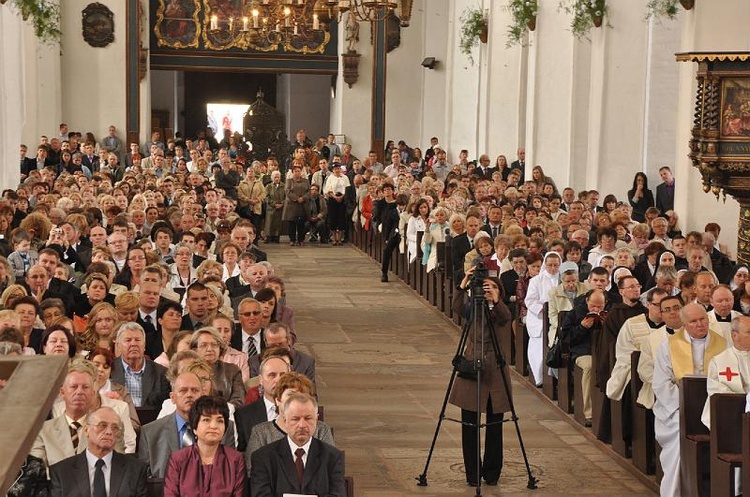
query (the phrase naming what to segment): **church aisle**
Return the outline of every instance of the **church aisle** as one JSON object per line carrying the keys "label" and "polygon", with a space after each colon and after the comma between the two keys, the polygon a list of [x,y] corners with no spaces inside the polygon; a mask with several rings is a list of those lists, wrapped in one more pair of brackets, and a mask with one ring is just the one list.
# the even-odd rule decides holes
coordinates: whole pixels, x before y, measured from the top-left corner
{"label": "church aisle", "polygon": [[[354,248],[308,246],[293,248],[282,245],[263,245],[286,283],[287,301],[295,311],[300,349],[314,354],[317,360],[317,384],[327,423],[333,427],[337,446],[346,452],[346,474],[354,476],[356,497],[437,496],[473,495],[475,489],[466,486],[460,450],[460,425],[444,422],[428,474],[429,487],[418,487],[414,478],[422,472],[451,370],[451,363],[460,331],[401,282],[380,283],[378,265]],[[483,487],[482,495],[587,496],[650,496],[655,494],[596,445],[521,382],[513,378],[513,389],[525,446],[540,487],[535,491],[526,490],[527,477],[512,422],[505,425],[505,463],[499,487]],[[455,418],[461,416],[457,408],[449,406],[446,415]]]}

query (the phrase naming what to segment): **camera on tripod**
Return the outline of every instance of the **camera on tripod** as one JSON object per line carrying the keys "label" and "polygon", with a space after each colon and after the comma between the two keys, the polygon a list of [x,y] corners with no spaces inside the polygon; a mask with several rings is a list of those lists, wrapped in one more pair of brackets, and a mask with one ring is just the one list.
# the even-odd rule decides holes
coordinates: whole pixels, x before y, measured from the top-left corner
{"label": "camera on tripod", "polygon": [[489,277],[489,271],[482,260],[475,265],[475,270],[472,275],[468,285],[471,290],[471,294],[472,298],[484,298],[484,280]]}

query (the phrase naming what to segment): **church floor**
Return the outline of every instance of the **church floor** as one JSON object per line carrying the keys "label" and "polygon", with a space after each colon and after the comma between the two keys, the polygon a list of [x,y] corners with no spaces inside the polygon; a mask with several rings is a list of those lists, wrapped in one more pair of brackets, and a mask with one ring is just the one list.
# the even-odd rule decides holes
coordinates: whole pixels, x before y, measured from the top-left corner
{"label": "church floor", "polygon": [[[288,303],[294,308],[300,349],[313,353],[317,359],[317,384],[326,422],[333,427],[337,446],[346,452],[346,474],[354,477],[356,497],[445,496],[474,495],[475,489],[466,486],[460,448],[460,425],[444,421],[428,473],[429,487],[417,487],[415,477],[422,473],[451,371],[451,361],[461,332],[391,274],[391,283],[380,283],[379,265],[352,247],[307,246],[294,248],[273,244],[262,246],[285,279]],[[532,469],[539,482],[537,491],[526,490],[527,478],[513,423],[504,424],[505,462],[499,486],[482,488],[482,495],[587,496],[650,496],[656,494],[581,431],[572,421],[516,377],[512,376],[513,390],[523,439]],[[461,415],[458,409],[449,405],[446,416],[456,418]]]}

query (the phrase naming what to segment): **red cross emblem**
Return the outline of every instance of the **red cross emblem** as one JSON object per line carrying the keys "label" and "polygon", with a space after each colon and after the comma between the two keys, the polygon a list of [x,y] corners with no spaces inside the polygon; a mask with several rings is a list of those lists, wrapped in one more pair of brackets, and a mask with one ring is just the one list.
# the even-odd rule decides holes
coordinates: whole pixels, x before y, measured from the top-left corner
{"label": "red cross emblem", "polygon": [[719,372],[719,375],[723,375],[726,377],[727,381],[732,381],[733,376],[739,376],[739,373],[735,373],[729,368],[731,367],[727,367],[725,371],[721,372]]}

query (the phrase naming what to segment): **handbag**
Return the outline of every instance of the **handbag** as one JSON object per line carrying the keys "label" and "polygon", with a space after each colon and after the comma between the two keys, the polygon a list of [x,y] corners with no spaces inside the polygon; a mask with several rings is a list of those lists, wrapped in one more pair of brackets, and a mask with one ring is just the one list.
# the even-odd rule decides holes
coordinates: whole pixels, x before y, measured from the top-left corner
{"label": "handbag", "polygon": [[552,346],[547,352],[545,364],[551,368],[559,368],[563,365],[562,356],[562,340],[560,340],[559,335],[555,337],[555,341]]}
{"label": "handbag", "polygon": [[459,378],[471,380],[477,380],[477,372],[474,366],[474,362],[469,360],[464,356],[459,354],[454,357],[452,364]]}

